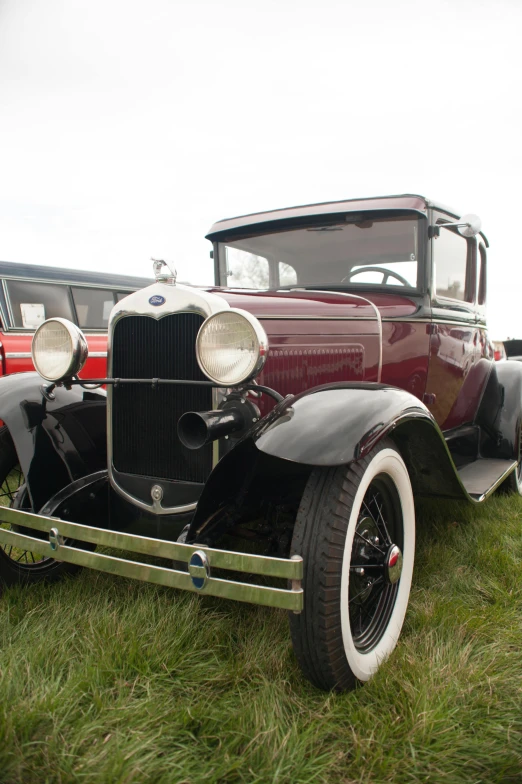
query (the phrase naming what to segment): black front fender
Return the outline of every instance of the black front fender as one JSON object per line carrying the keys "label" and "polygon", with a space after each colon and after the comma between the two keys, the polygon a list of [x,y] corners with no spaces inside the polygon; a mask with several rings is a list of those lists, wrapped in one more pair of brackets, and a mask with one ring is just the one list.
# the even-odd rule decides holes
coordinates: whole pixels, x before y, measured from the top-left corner
{"label": "black front fender", "polygon": [[399,426],[409,421],[424,421],[441,434],[430,411],[416,397],[401,389],[379,384],[358,384],[354,383],[315,388],[278,405],[276,415],[269,418],[265,425],[258,430],[254,437],[257,449],[272,456],[314,466],[333,466],[345,464],[363,457],[381,439]]}
{"label": "black front fender", "polygon": [[260,494],[266,496],[274,485],[278,486],[278,498],[284,500],[285,487],[295,487],[295,480],[300,471],[304,479],[314,467],[346,465],[361,459],[383,438],[390,437],[401,454],[409,471],[414,494],[472,500],[463,486],[441,430],[425,405],[405,390],[379,384],[358,384],[354,383],[319,387],[279,403],[255,428],[221,459],[207,481],[191,524],[189,541],[209,535],[216,521],[232,513],[238,517],[241,503],[245,505]]}
{"label": "black front fender", "polygon": [[42,391],[42,378],[35,372],[10,375],[0,378],[0,418],[6,425],[13,441],[21,468],[25,476],[33,508],[38,511],[48,498],[76,479],[106,468],[106,399],[104,390],[86,390],[76,385],[69,390],[58,386],[53,393],[54,399],[48,401]]}

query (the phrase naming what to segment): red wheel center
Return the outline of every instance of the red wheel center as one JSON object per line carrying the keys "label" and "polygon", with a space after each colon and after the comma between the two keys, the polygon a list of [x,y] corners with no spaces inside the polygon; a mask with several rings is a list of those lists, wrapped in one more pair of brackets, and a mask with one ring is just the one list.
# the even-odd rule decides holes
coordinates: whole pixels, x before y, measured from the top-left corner
{"label": "red wheel center", "polygon": [[399,547],[395,545],[391,545],[387,553],[385,561],[385,568],[387,581],[391,584],[395,583],[400,579],[403,563],[403,558],[402,553]]}

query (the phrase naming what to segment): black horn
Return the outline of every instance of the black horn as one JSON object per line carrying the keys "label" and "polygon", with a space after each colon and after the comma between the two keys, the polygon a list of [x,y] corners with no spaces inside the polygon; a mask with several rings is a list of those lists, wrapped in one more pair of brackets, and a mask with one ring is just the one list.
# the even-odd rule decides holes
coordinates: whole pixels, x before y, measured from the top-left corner
{"label": "black horn", "polygon": [[215,440],[240,430],[245,426],[245,421],[242,413],[239,409],[230,407],[225,410],[216,410],[204,412],[188,412],[182,415],[178,421],[177,430],[180,441],[186,447],[193,450],[197,449]]}

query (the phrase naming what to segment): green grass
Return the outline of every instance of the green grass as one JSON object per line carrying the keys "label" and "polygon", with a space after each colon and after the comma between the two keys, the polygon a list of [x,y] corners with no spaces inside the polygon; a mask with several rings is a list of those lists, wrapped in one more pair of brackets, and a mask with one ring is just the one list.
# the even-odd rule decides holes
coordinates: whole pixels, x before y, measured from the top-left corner
{"label": "green grass", "polygon": [[522,782],[522,500],[497,497],[482,507],[436,502],[418,505],[419,538],[414,586],[404,631],[395,653],[370,683],[350,694],[323,694],[303,680],[292,654],[286,616],[281,612],[189,595],[87,571],[63,584],[5,591],[0,603],[0,780],[2,784],[68,782],[157,783],[239,782],[333,782],[341,784],[400,782]]}

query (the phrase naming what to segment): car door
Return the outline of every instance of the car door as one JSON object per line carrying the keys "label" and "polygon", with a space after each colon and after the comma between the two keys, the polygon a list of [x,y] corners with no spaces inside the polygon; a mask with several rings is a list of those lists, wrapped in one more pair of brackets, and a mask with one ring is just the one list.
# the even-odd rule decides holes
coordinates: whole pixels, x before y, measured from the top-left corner
{"label": "car door", "polygon": [[444,227],[446,223],[455,222],[455,216],[441,212],[433,212],[432,224],[440,228],[433,233],[430,241],[432,321],[428,328],[430,333],[430,349],[425,401],[440,427],[445,430],[461,424],[468,418],[472,418],[474,407],[472,384],[475,375],[474,368],[481,353],[480,335],[477,326],[476,289],[476,239],[462,237],[455,227]]}

